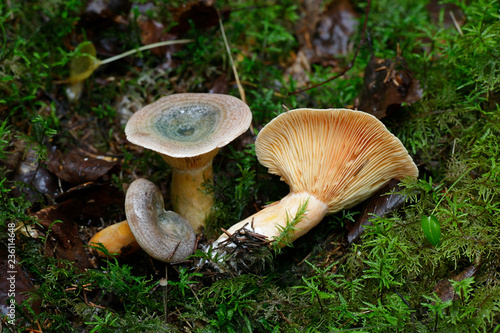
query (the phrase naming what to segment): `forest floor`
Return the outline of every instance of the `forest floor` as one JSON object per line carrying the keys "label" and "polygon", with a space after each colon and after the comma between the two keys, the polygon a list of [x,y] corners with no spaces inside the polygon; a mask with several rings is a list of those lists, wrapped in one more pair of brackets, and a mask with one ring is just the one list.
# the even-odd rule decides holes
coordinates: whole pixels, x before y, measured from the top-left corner
{"label": "forest floor", "polygon": [[[0,296],[1,332],[498,332],[500,328],[500,5],[499,1],[396,1],[314,0],[170,1],[29,0],[0,3]],[[418,177],[390,181],[363,202],[329,215],[305,235],[281,248],[254,235],[246,236],[246,246],[220,261],[205,249],[228,228],[289,194],[289,186],[259,162],[254,143],[261,130],[277,116],[298,108],[324,109],[345,108],[371,113],[399,139],[418,168]],[[187,92],[233,95],[246,103],[253,114],[250,128],[218,152],[213,161],[214,182],[210,189],[215,201],[193,255],[181,263],[164,264],[141,250],[122,256],[100,257],[88,241],[102,229],[126,219],[124,199],[133,180],[147,178],[161,190],[167,210],[173,207],[170,191],[172,168],[156,153],[127,141],[124,130],[131,115],[162,97]],[[147,48],[151,44],[176,40],[180,43]]]}

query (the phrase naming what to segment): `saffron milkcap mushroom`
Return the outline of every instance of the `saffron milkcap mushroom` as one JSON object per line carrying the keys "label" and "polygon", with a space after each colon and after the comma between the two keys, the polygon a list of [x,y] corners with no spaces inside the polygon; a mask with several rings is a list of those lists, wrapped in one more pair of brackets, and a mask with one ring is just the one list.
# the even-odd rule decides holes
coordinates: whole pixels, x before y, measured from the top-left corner
{"label": "saffron milkcap mushroom", "polygon": [[[266,236],[270,240],[276,240],[287,223],[287,217],[290,221],[305,204],[307,209],[293,229],[292,241],[302,236],[315,226],[328,214],[352,207],[369,197],[391,179],[400,179],[418,176],[418,169],[399,139],[389,132],[383,123],[368,113],[344,109],[295,109],[282,114],[275,118],[260,131],[255,144],[256,154],[260,163],[267,167],[270,173],[278,175],[290,186],[290,193],[278,202],[272,204],[228,229],[228,235],[244,228]],[[224,234],[214,244],[215,248],[229,237]],[[280,243],[281,248],[286,244]]]}
{"label": "saffron milkcap mushroom", "polygon": [[174,210],[187,219],[197,233],[205,224],[205,220],[213,205],[214,197],[206,186],[213,183],[212,161],[220,148],[226,145],[247,130],[251,124],[252,115],[248,106],[238,98],[229,95],[201,93],[181,93],[164,97],[155,102],[144,107],[133,115],[126,124],[125,132],[128,140],[135,144],[157,152],[161,155],[166,162],[172,166],[171,196]]}
{"label": "saffron milkcap mushroom", "polygon": [[122,253],[124,248],[130,248],[135,243],[151,256],[156,259],[165,262],[176,262],[183,261],[195,251],[196,236],[190,224],[181,216],[174,212],[165,210],[163,198],[159,189],[151,182],[145,179],[136,179],[128,188],[125,200],[125,209],[127,220],[110,226],[102,230],[92,237],[89,243],[102,244],[111,253]]}

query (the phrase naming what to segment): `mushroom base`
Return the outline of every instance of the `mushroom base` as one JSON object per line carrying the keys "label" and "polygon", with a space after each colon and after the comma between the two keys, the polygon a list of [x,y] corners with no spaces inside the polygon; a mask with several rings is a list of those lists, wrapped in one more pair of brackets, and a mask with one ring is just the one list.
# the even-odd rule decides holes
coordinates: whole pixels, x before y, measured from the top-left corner
{"label": "mushroom base", "polygon": [[[307,202],[306,211],[300,220],[294,227],[294,233],[291,239],[293,241],[305,234],[322,220],[328,211],[328,207],[325,203],[306,192],[290,193],[281,200],[270,205],[255,214],[240,222],[234,225],[227,230],[230,235],[247,225],[245,228],[253,232],[264,235],[270,240],[272,240],[279,237],[282,229],[286,227],[287,222],[295,218],[299,209]],[[229,237],[224,234],[214,242],[213,247],[218,247],[219,244]],[[282,248],[287,244],[279,243]]]}
{"label": "mushroom base", "polygon": [[214,195],[211,188],[213,181],[213,175],[212,162],[210,161],[205,167],[195,170],[180,170],[173,168],[171,190],[173,210],[185,218],[191,225],[196,233],[200,232],[202,227],[205,225],[205,221],[214,203]]}

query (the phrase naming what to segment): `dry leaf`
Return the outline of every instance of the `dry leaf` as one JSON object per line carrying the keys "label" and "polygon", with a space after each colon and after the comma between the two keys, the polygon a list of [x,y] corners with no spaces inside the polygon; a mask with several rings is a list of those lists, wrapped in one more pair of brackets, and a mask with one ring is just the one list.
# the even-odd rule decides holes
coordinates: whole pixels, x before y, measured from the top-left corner
{"label": "dry leaf", "polygon": [[365,71],[363,88],[361,93],[358,107],[359,109],[372,114],[379,119],[383,118],[401,107],[402,104],[411,104],[419,100],[422,95],[422,90],[420,87],[419,81],[414,78],[412,73],[408,67],[404,58],[399,57],[394,60],[372,57]]}

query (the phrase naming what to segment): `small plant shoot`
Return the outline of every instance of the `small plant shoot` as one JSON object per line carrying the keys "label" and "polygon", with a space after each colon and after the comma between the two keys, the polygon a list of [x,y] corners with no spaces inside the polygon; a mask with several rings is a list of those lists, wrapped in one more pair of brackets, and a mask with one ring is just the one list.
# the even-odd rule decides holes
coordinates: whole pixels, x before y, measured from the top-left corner
{"label": "small plant shoot", "polygon": [[429,216],[422,216],[421,223],[424,234],[429,242],[434,246],[436,246],[440,243],[441,231],[441,227],[439,222],[436,216],[435,215],[431,215]]}

